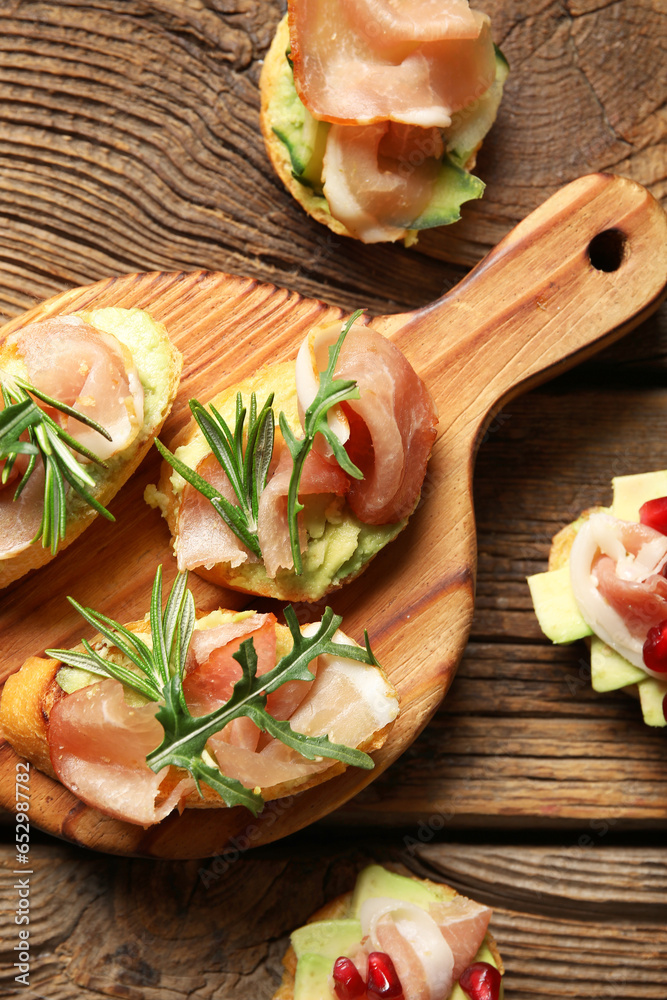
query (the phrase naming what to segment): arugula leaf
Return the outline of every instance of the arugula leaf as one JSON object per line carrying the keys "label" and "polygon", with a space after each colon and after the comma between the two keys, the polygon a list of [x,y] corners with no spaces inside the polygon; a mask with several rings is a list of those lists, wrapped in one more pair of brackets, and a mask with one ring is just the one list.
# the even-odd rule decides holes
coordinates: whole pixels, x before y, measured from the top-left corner
{"label": "arugula leaf", "polygon": [[[43,511],[40,526],[33,540],[41,539],[43,547],[50,547],[53,555],[57,552],[60,541],[64,539],[66,531],[66,482],[97,512],[113,522],[114,516],[95,499],[90,491],[95,485],[95,481],[86,469],[73,455],[72,450],[105,468],[105,464],[89,449],[79,443],[30,397],[35,397],[54,409],[93,428],[110,441],[111,436],[106,429],[91,418],[42,392],[20,377],[7,375],[0,372],[3,406],[0,416],[0,459],[6,459],[1,478],[3,484],[7,483],[18,455],[29,455],[30,459],[14,494],[14,501],[18,499],[35,469],[37,457],[41,458],[45,470]],[[28,433],[28,441],[19,440],[24,432]]]}
{"label": "arugula leaf", "polygon": [[287,606],[283,612],[293,640],[292,649],[268,672],[257,677],[257,656],[252,637],[245,640],[234,655],[241,668],[242,676],[235,684],[227,702],[211,713],[195,717],[189,711],[183,693],[183,679],[187,654],[195,624],[194,600],[186,585],[187,573],[178,574],[162,614],[162,567],[158,567],[152,591],[150,615],[151,645],[112,619],[67,598],[83,617],[134,664],[136,671],[105,658],[84,640],[84,652],[56,649],[47,650],[47,654],[69,665],[88,670],[100,676],[111,677],[159,705],[156,717],[165,732],[162,743],[146,757],[148,765],[156,772],[169,765],[190,772],[201,794],[201,783],[208,785],[230,806],[243,805],[257,815],[264,803],[259,793],[222,774],[206,748],[208,740],[236,718],[248,717],[262,730],[310,760],[332,758],[357,767],[371,768],[375,765],[369,755],[355,748],[331,742],[327,735],[314,737],[294,731],[288,722],[275,719],[266,709],[268,695],[288,681],[315,679],[309,665],[320,654],[331,654],[378,666],[366,634],[366,648],[333,642],[333,636],[343,620],[327,607],[315,634],[303,636],[293,607]]}

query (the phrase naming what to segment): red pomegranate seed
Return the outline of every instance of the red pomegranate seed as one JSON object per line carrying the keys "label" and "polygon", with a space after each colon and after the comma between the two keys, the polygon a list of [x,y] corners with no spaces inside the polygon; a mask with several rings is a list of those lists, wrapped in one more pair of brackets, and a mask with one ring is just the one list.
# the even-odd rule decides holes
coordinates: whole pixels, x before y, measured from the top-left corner
{"label": "red pomegranate seed", "polygon": [[466,995],[471,1000],[500,1000],[501,975],[498,969],[488,963],[478,962],[467,967],[459,979],[459,984]]}
{"label": "red pomegranate seed", "polygon": [[639,512],[640,518],[640,522],[662,533],[667,535],[667,497],[663,497],[645,502],[641,507]]}
{"label": "red pomegranate seed", "polygon": [[359,972],[353,962],[348,957],[340,957],[335,961],[333,971],[334,989],[339,1000],[355,1000],[365,995],[366,986]]}
{"label": "red pomegranate seed", "polygon": [[667,673],[667,620],[663,620],[659,625],[653,627],[649,630],[648,635],[643,647],[643,659],[645,664],[650,670],[661,673]]}
{"label": "red pomegranate seed", "polygon": [[367,995],[370,1000],[377,998],[381,1000],[403,1000],[403,989],[392,960],[388,954],[381,952],[371,952],[368,958],[368,970]]}

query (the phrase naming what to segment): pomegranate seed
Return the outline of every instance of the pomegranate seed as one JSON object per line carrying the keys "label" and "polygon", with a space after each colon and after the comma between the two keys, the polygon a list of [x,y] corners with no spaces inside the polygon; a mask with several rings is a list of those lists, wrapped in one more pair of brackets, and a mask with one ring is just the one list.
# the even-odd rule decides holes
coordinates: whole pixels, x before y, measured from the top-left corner
{"label": "pomegranate seed", "polygon": [[643,647],[643,659],[646,666],[653,671],[663,673],[667,673],[667,620],[663,620],[659,625],[653,627],[649,630],[648,635]]}
{"label": "pomegranate seed", "polygon": [[662,533],[667,535],[667,497],[663,497],[645,502],[640,509],[640,522]]}
{"label": "pomegranate seed", "polygon": [[367,995],[370,1000],[377,998],[381,1000],[403,1000],[403,989],[392,960],[388,954],[381,952],[371,952],[368,958],[368,972]]}
{"label": "pomegranate seed", "polygon": [[338,1000],[355,1000],[365,995],[366,987],[361,975],[352,961],[346,957],[340,957],[335,960],[333,971],[334,989]]}
{"label": "pomegranate seed", "polygon": [[459,984],[466,995],[471,1000],[500,1000],[501,975],[498,969],[488,963],[478,962],[467,967],[459,979]]}

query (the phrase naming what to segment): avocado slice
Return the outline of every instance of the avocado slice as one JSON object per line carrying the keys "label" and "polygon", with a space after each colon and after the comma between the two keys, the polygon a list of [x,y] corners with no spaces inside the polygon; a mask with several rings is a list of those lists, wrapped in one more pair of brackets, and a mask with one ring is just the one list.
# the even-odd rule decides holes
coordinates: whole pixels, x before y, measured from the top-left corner
{"label": "avocado slice", "polygon": [[610,511],[614,516],[622,520],[639,522],[639,508],[647,501],[667,496],[667,471],[661,470],[653,472],[619,477],[612,479],[613,493],[613,503]]}
{"label": "avocado slice", "polygon": [[334,995],[330,986],[333,963],[333,959],[320,955],[308,953],[300,955],[295,974],[293,1000],[332,1000]]}
{"label": "avocado slice", "polygon": [[378,865],[372,865],[363,870],[358,876],[352,898],[351,911],[355,917],[359,917],[362,905],[368,898],[385,897],[412,903],[427,909],[430,903],[448,901],[455,897],[455,891],[445,886],[427,885],[414,879],[396,874]]}
{"label": "avocado slice", "polygon": [[635,666],[601,640],[598,636],[593,636],[591,643],[591,680],[593,689],[600,693],[616,690],[637,683],[646,679],[647,675],[642,669]]}
{"label": "avocado slice", "polygon": [[444,132],[443,137],[445,141],[447,152],[454,163],[463,168],[475,152],[494,123],[502,97],[504,84],[509,73],[509,64],[498,47],[494,45],[496,62],[496,73],[494,82],[476,101],[452,115],[452,123]]}
{"label": "avocado slice", "polygon": [[[452,117],[452,124],[443,133],[446,146],[432,198],[428,206],[408,228],[414,231],[452,223],[460,218],[460,207],[464,202],[480,198],[486,188],[483,182],[463,168],[480,144],[493,123],[502,97],[503,86],[509,70],[508,62],[496,47],[496,74],[494,82],[482,96]],[[271,117],[273,131],[289,152],[293,176],[302,184],[312,189],[316,195],[323,196],[322,177],[323,161],[330,124],[316,120],[302,103],[295,89],[292,68],[287,48],[284,65],[276,82],[271,98]],[[290,37],[285,23],[284,32],[287,43]]]}
{"label": "avocado slice", "polygon": [[330,961],[329,972],[332,967],[332,963],[340,956],[348,956],[354,947],[358,945],[362,938],[362,930],[360,920],[352,918],[337,919],[311,922],[293,932],[291,936],[291,944],[299,961],[303,955],[314,954],[326,958]]}
{"label": "avocado slice", "polygon": [[592,635],[592,631],[579,612],[571,585],[569,561],[560,569],[534,575],[528,578],[528,582],[535,611],[542,631],[553,642],[559,644],[568,643]]}
{"label": "avocado slice", "polygon": [[648,725],[654,727],[663,727],[667,726],[663,705],[667,694],[667,682],[661,681],[655,678],[645,676],[643,680],[638,684],[638,688],[644,721]]}

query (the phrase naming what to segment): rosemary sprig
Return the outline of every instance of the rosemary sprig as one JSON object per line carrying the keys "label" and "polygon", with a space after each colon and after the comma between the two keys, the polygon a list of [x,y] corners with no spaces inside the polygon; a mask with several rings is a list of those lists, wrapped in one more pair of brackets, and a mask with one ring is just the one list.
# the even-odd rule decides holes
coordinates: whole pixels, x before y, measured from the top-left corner
{"label": "rosemary sprig", "polygon": [[158,439],[155,443],[161,454],[177,472],[207,498],[228,526],[259,559],[262,555],[257,533],[259,497],[264,488],[273,451],[275,424],[272,406],[274,394],[270,394],[258,415],[255,392],[251,396],[247,441],[244,454],[243,437],[246,410],[243,406],[241,392],[236,396],[236,418],[233,432],[220,413],[211,405],[210,412],[195,399],[190,400],[190,408],[212,451],[228,478],[239,502],[238,506],[234,505],[209,483],[172,454]]}
{"label": "rosemary sprig", "polygon": [[329,426],[327,416],[330,408],[346,400],[359,398],[360,394],[355,380],[334,379],[335,367],[345,338],[351,327],[364,310],[356,310],[343,326],[336,344],[329,347],[329,362],[326,370],[320,373],[320,381],[316,396],[306,411],[304,419],[304,438],[297,439],[290,427],[284,413],[279,414],[280,429],[294,461],[288,492],[288,521],[291,549],[296,575],[302,574],[302,565],[297,516],[304,506],[297,500],[302,471],[306,458],[312,447],[317,433],[321,434],[329,444],[341,469],[356,479],[363,479],[363,473],[351,461],[343,445]]}
{"label": "rosemary sprig", "polygon": [[147,756],[147,764],[156,772],[169,765],[188,771],[194,779],[201,795],[201,783],[208,785],[230,806],[243,805],[257,815],[265,803],[259,793],[226,776],[212,764],[210,754],[205,754],[207,741],[236,718],[247,716],[263,731],[294,749],[308,760],[329,757],[366,769],[374,767],[371,757],[355,748],[331,742],[327,736],[311,737],[293,730],[288,721],[278,721],[266,711],[267,696],[288,681],[315,679],[308,666],[318,655],[327,653],[377,665],[366,634],[366,648],[333,642],[332,637],[343,620],[327,606],[317,632],[310,637],[302,636],[293,607],[285,607],[285,618],[293,639],[293,648],[267,673],[257,677],[257,657],[252,638],[245,640],[234,655],[242,670],[242,677],[235,685],[228,701],[218,709],[203,716],[192,717],[185,701],[182,684],[186,658],[195,623],[194,599],[186,587],[187,573],[177,575],[162,615],[162,568],[158,567],[153,587],[150,618],[152,648],[138,636],[108,617],[78,604],[73,598],[67,598],[90,625],[95,628],[135,665],[137,672],[104,658],[84,639],[84,652],[56,649],[47,650],[47,654],[71,666],[87,670],[100,676],[114,678],[151,701],[161,703],[156,715],[164,731],[163,743]]}
{"label": "rosemary sprig", "polygon": [[[43,547],[49,547],[54,556],[66,532],[66,482],[95,510],[113,522],[114,516],[95,499],[89,490],[97,485],[94,479],[72,453],[74,451],[106,469],[105,464],[90,450],[78,442],[35,402],[34,396],[50,407],[85,424],[111,440],[111,434],[93,419],[42,392],[22,378],[0,373],[0,381],[4,408],[0,413],[0,459],[6,459],[1,476],[2,485],[7,484],[18,455],[24,454],[29,456],[28,464],[14,494],[14,500],[18,500],[40,458],[44,467],[44,498],[41,522],[33,542],[41,539]],[[26,431],[29,436],[26,442],[19,439]]]}
{"label": "rosemary sprig", "polygon": [[[244,455],[243,448],[243,430],[246,412],[239,392],[236,399],[236,421],[233,431],[214,407],[210,407],[210,413],[195,399],[190,400],[191,410],[213,453],[226,474],[239,501],[239,506],[233,505],[210,484],[168,450],[158,439],[155,443],[163,458],[188,482],[207,498],[232,531],[258,558],[263,558],[257,532],[257,519],[259,498],[265,485],[274,445],[275,421],[272,406],[274,395],[270,394],[258,416],[254,392],[251,397],[248,438]],[[340,467],[354,478],[363,479],[363,474],[351,461],[343,445],[329,426],[326,416],[331,407],[349,399],[359,398],[359,391],[355,381],[334,379],[334,371],[343,342],[351,327],[364,310],[357,310],[343,326],[336,344],[329,348],[329,362],[326,370],[320,373],[320,381],[317,393],[304,418],[305,437],[299,438],[293,433],[283,411],[279,416],[280,429],[294,461],[288,491],[287,515],[291,550],[296,575],[303,572],[298,529],[298,513],[304,508],[297,498],[304,464],[318,433],[322,434],[328,442]]]}

